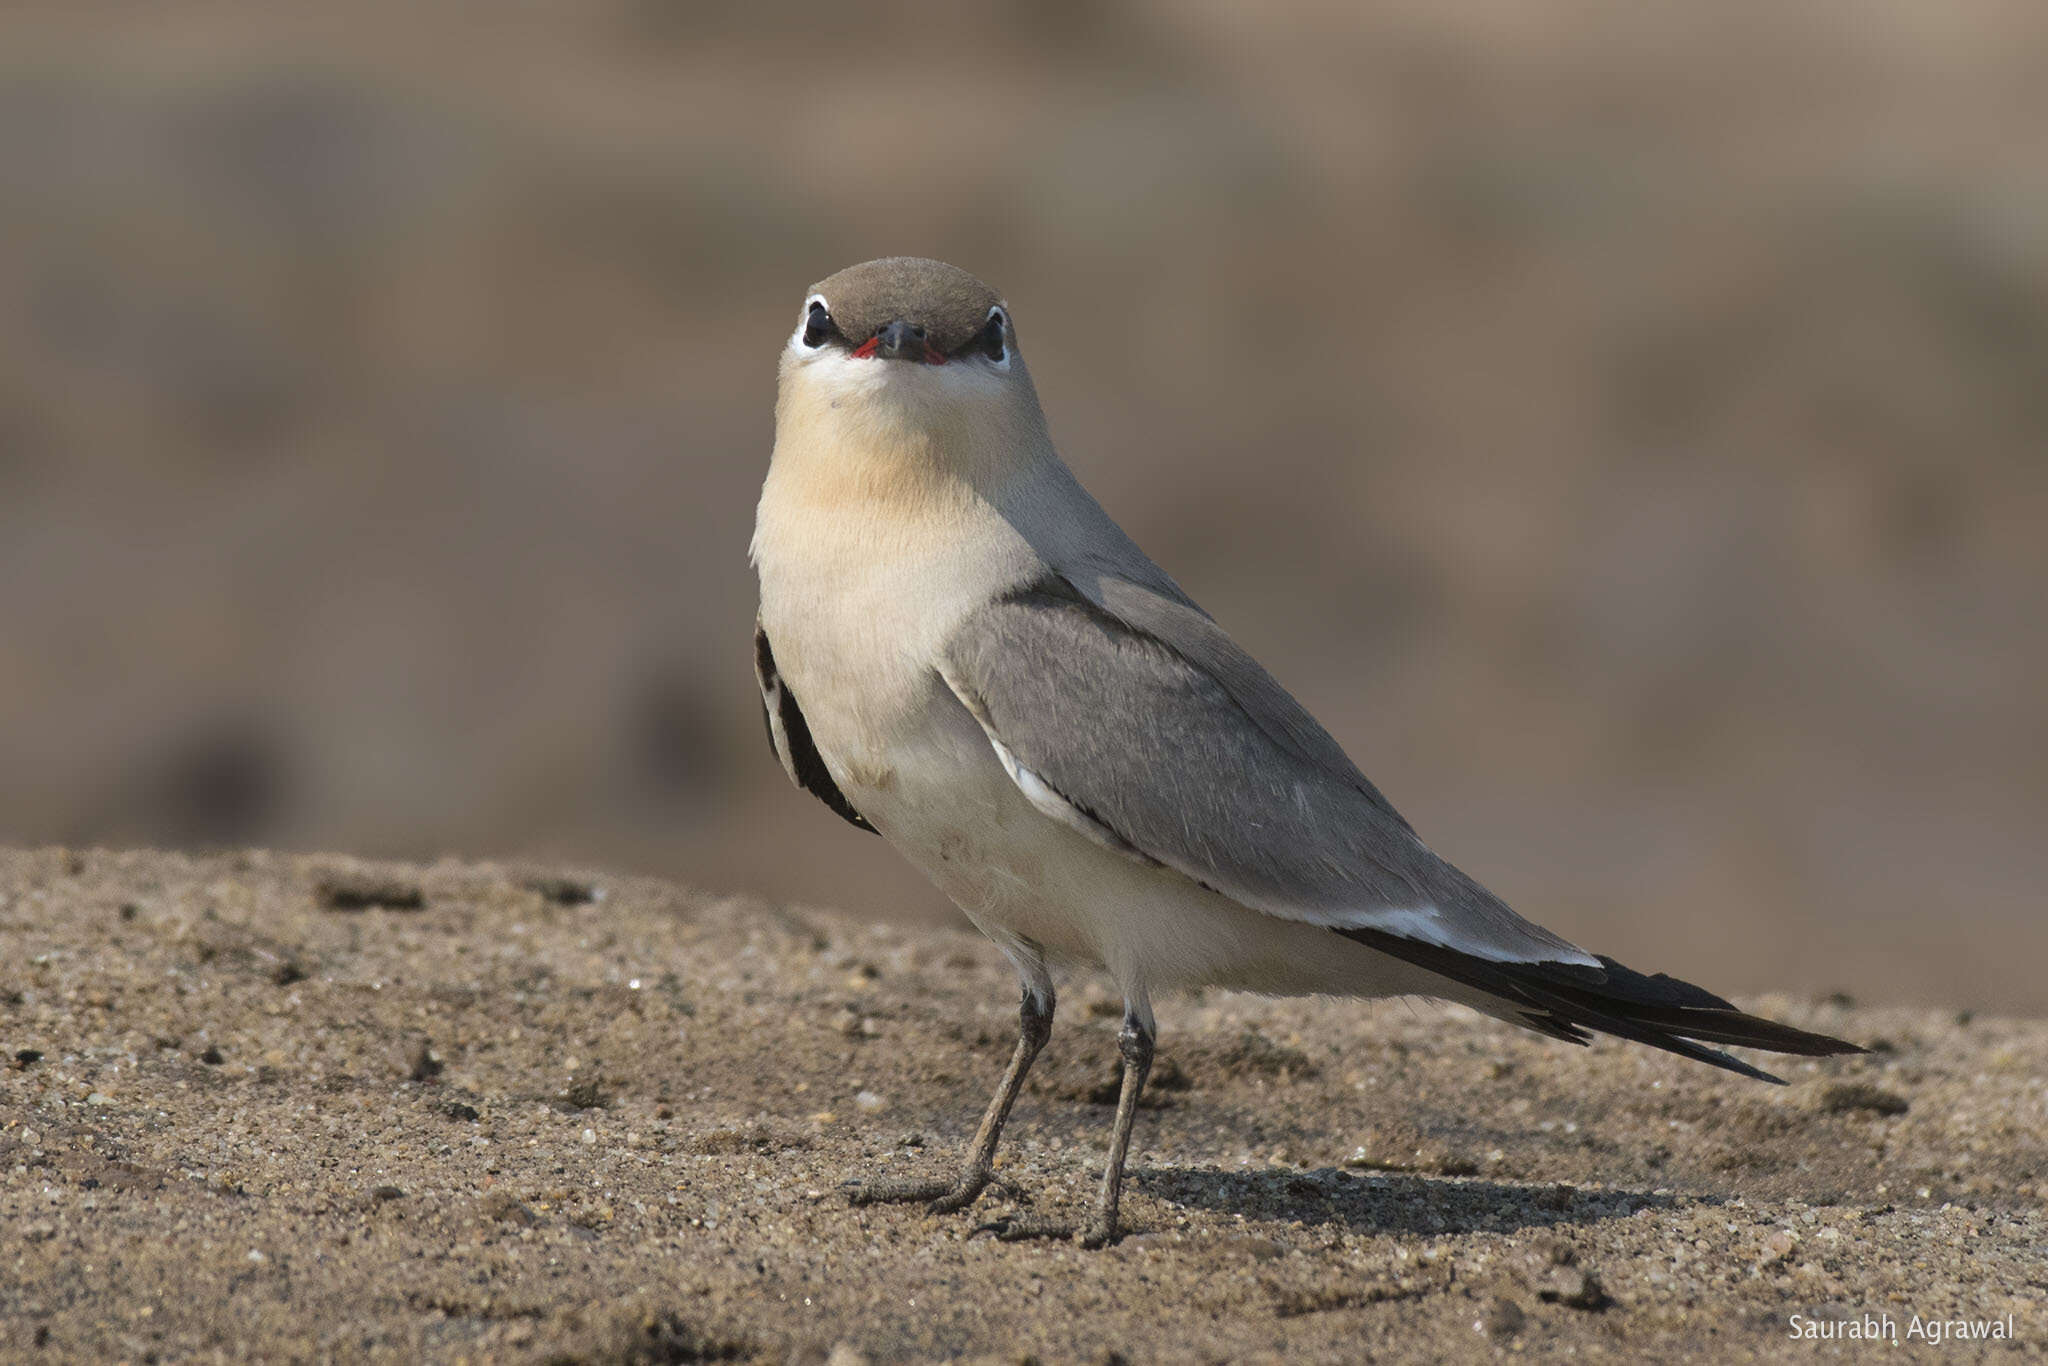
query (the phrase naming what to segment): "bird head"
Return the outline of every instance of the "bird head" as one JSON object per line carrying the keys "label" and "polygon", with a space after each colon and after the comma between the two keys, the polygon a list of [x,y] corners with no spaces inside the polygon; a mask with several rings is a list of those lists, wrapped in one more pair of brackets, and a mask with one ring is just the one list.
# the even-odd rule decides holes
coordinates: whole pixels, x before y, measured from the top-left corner
{"label": "bird head", "polygon": [[811,285],[782,356],[778,410],[778,449],[795,433],[804,441],[829,443],[854,456],[964,468],[1026,458],[1043,439],[1043,423],[1033,385],[1020,357],[1009,310],[995,290],[964,270],[935,260],[893,256],[850,267]]}

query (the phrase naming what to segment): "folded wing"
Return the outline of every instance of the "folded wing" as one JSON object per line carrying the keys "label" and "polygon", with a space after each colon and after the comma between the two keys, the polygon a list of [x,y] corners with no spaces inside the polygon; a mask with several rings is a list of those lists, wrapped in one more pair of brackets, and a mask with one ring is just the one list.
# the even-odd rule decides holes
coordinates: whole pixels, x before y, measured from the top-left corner
{"label": "folded wing", "polygon": [[1152,631],[1084,594],[1065,579],[1051,576],[979,609],[964,622],[944,651],[940,673],[981,725],[1018,786],[1040,809],[1125,854],[1168,867],[1256,911],[1338,928],[1365,927],[1502,961],[1598,964],[1591,956],[1521,917],[1431,851],[1283,689],[1197,609],[1125,583],[1107,589],[1107,602],[1150,610],[1161,618]]}
{"label": "folded wing", "polygon": [[1585,952],[1526,920],[1428,849],[1311,717],[1199,610],[1179,596],[1119,579],[1083,578],[1089,591],[1051,575],[972,614],[944,651],[940,673],[978,722],[1019,790],[1040,810],[1126,856],[1171,869],[1258,912],[1329,926],[1333,933],[1436,973],[1503,1018],[1565,1041],[1584,1043],[1595,1029],[1755,1078],[1779,1080],[1707,1044],[1734,1044],[1809,1056],[1861,1051],[1851,1044],[1750,1015],[1700,987],[1660,974],[1651,977]]}

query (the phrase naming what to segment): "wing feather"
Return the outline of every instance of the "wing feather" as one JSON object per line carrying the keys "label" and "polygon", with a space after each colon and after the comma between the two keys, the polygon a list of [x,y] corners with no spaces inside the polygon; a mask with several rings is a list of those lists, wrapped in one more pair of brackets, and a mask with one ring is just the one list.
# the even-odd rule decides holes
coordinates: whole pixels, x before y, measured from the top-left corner
{"label": "wing feather", "polygon": [[[1303,709],[1198,609],[1134,585],[1091,581],[1102,601],[1054,575],[971,613],[942,652],[941,675],[982,726],[1018,786],[1040,807],[1095,839],[1167,867],[1250,907],[1276,916],[1339,927],[1364,925],[1501,960],[1596,963],[1591,956],[1525,920],[1429,850]],[[1157,630],[1134,625],[1118,608],[1152,614]]]}

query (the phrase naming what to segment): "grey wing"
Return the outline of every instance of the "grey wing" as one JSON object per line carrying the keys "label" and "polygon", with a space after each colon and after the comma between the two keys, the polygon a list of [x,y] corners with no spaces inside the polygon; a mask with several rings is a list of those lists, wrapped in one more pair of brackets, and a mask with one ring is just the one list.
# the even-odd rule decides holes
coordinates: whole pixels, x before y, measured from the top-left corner
{"label": "grey wing", "polygon": [[1129,583],[1089,580],[1089,595],[1055,575],[976,610],[959,628],[943,652],[941,675],[982,726],[1017,786],[1036,806],[1099,842],[1172,869],[1250,908],[1288,919],[1389,933],[1495,959],[1595,963],[1591,956],[1522,918],[1429,849],[1295,701],[1198,609]]}
{"label": "grey wing", "polygon": [[842,818],[861,829],[875,833],[875,828],[856,810],[837,787],[815,745],[802,712],[793,694],[786,688],[776,668],[772,648],[766,632],[757,621],[754,642],[754,663],[770,746],[793,783],[811,793]]}

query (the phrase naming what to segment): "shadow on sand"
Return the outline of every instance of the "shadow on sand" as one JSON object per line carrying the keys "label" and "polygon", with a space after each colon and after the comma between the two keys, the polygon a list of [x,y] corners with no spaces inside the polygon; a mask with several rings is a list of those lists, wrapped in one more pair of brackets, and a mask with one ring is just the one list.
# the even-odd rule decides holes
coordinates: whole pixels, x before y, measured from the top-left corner
{"label": "shadow on sand", "polygon": [[1138,1190],[1171,1204],[1245,1216],[1247,1220],[1298,1221],[1310,1226],[1340,1224],[1359,1232],[1425,1234],[1515,1231],[1620,1218],[1645,1208],[1668,1208],[1676,1203],[1672,1196],[1612,1189],[1588,1190],[1557,1184],[1512,1184],[1483,1180],[1329,1168],[1237,1170],[1180,1168],[1135,1170],[1131,1175]]}

